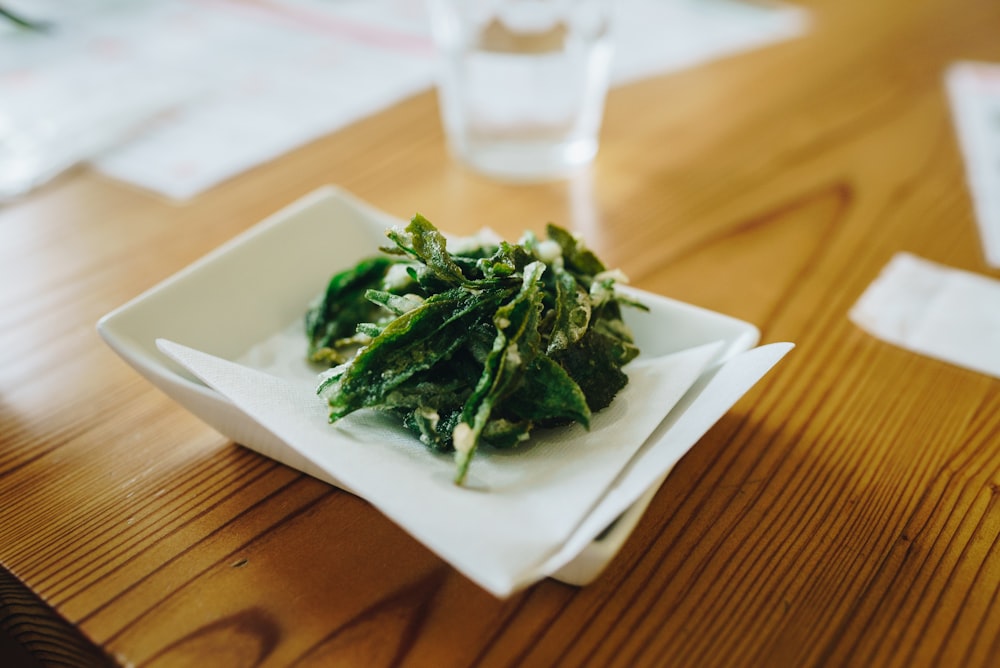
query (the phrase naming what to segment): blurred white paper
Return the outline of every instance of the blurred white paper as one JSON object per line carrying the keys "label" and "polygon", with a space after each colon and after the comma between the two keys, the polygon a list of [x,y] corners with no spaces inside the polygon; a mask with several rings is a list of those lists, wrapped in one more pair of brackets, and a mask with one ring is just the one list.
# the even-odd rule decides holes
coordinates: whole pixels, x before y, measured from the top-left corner
{"label": "blurred white paper", "polygon": [[[11,9],[53,25],[47,33],[31,33],[0,24],[0,120],[59,113],[77,108],[100,141],[88,157],[89,144],[74,147],[74,158],[93,158],[100,172],[176,199],[187,199],[228,178],[433,86],[435,58],[423,0],[215,0],[156,0],[140,3],[92,0],[81,4],[22,0],[9,3]],[[687,67],[802,34],[806,26],[806,12],[789,6],[732,0],[620,0],[613,82],[618,84]],[[158,99],[173,112],[136,138],[127,133],[135,126],[112,113],[116,108],[138,106],[151,81],[161,85]],[[43,155],[36,160],[49,165],[65,162]],[[57,157],[69,149],[55,144],[50,151]],[[18,140],[44,146],[34,136]],[[112,153],[102,153],[110,145],[118,145]],[[18,169],[30,169],[23,160]]]}
{"label": "blurred white paper", "polygon": [[1000,281],[976,274],[930,262],[907,253],[898,253],[862,295],[851,310],[850,317],[856,324],[877,337],[915,352],[1000,378]]}
{"label": "blurred white paper", "polygon": [[140,84],[132,87],[128,95],[112,97],[81,95],[81,101],[67,107],[60,102],[44,112],[22,108],[19,114],[0,113],[0,201],[23,195],[79,163],[94,159],[140,133],[157,119],[179,105],[186,97],[183,88],[165,91],[153,81],[151,86]]}
{"label": "blurred white paper", "polygon": [[[68,110],[79,110],[79,118],[66,118],[62,125],[75,129],[82,123],[88,137],[102,133],[100,148],[80,157],[94,160],[100,172],[176,199],[186,199],[223,180],[431,86],[434,52],[424,35],[422,3],[417,0],[389,0],[325,3],[300,0],[221,1],[163,0],[136,3],[88,2],[85,10],[70,11],[57,3],[11,5],[26,16],[46,20],[52,28],[44,33],[16,31],[0,24],[0,119],[36,119],[63,118]],[[136,138],[127,133],[133,126],[122,121],[119,109],[142,102],[152,82],[159,84],[158,96],[173,113]],[[53,154],[65,153],[64,145],[44,143],[31,131],[36,125],[6,123],[21,134],[20,145],[50,146]],[[30,165],[22,161],[18,168],[24,172]]]}
{"label": "blurred white paper", "polygon": [[968,62],[960,62],[949,68],[946,75],[946,83],[957,132],[966,167],[966,174],[987,262],[994,267],[1000,267],[1000,65]]}
{"label": "blurred white paper", "polygon": [[615,52],[612,69],[612,85],[629,83],[638,79],[693,67],[706,62],[748,51],[805,34],[809,24],[809,13],[800,8],[775,2],[746,2],[739,0],[620,0],[615,20]]}
{"label": "blurred white paper", "polygon": [[[586,546],[588,540],[575,535],[637,452],[717,356],[720,345],[711,344],[629,365],[630,382],[609,407],[595,415],[589,432],[578,426],[536,432],[525,448],[511,451],[483,450],[473,460],[466,488],[453,485],[454,463],[451,457],[433,455],[394,421],[374,412],[358,412],[331,426],[327,419],[327,408],[310,387],[231,362],[161,339],[158,347],[228,399],[244,413],[378,509],[480,586],[501,598],[549,574],[574,553]],[[716,392],[702,384],[697,398],[684,408],[698,425],[680,436],[667,460],[667,468],[782,355],[771,356],[767,368],[740,369],[740,355],[723,366],[737,369],[725,382],[737,392]],[[639,495],[649,486],[649,475],[664,475],[663,469],[632,479],[628,476],[617,481],[617,489],[631,484]],[[620,492],[620,496],[594,523],[607,522],[632,495]],[[660,434],[654,447],[672,440]]]}

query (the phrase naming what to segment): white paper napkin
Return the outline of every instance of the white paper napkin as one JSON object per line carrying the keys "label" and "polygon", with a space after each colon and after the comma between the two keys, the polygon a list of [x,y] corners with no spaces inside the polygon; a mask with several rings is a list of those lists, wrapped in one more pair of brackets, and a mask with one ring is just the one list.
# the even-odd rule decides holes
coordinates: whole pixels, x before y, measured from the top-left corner
{"label": "white paper napkin", "polygon": [[849,315],[855,323],[873,335],[907,349],[1000,378],[1000,281],[976,274],[936,264],[907,253],[898,253],[856,302]]}
{"label": "white paper napkin", "polygon": [[[721,350],[717,343],[668,356],[633,362],[628,368],[630,383],[609,407],[595,415],[589,432],[577,426],[536,432],[527,446],[516,451],[481,451],[473,461],[466,488],[453,485],[454,462],[448,456],[435,456],[391,419],[373,412],[360,412],[330,426],[325,405],[308,387],[164,340],[157,341],[159,348],[233,403],[249,417],[366,500],[463,573],[499,598],[548,575],[579,552],[603,527],[648,487],[650,480],[663,475],[682,453],[767,370],[759,364],[748,370],[737,357],[721,369],[733,368],[732,393],[718,392],[704,373]],[[622,473],[653,432],[658,434],[653,448],[674,448],[662,458],[669,463],[663,468]],[[687,430],[680,416],[667,432],[658,431],[660,422],[683,397],[693,418]],[[786,346],[765,365],[769,368],[791,346]],[[603,501],[609,489],[618,490],[610,502]],[[685,396],[693,385],[698,401]],[[716,401],[700,401],[704,397],[716,394]],[[658,466],[647,452],[649,467]]]}
{"label": "white paper napkin", "polygon": [[777,2],[747,2],[743,0],[618,0],[614,29],[615,39],[615,52],[612,64],[612,85],[626,84],[647,77],[697,66],[707,62],[746,52],[805,34],[810,26],[810,13],[799,6]]}
{"label": "white paper napkin", "polygon": [[956,129],[966,168],[966,175],[987,262],[994,267],[1000,267],[1000,65],[969,62],[960,62],[951,66],[946,73],[946,84]]}

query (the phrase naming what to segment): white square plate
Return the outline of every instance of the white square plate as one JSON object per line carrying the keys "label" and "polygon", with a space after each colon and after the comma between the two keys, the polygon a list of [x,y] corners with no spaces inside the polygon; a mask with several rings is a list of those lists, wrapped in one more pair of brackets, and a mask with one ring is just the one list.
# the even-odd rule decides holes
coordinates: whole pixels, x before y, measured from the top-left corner
{"label": "white square plate", "polygon": [[[304,317],[308,305],[323,291],[331,275],[370,255],[386,244],[385,229],[402,222],[333,187],[324,187],[287,207],[101,319],[97,330],[112,349],[152,383],[226,437],[271,458],[339,487],[338,482],[239,411],[226,399],[191,376],[157,349],[156,339],[163,338],[236,362],[255,346],[289,329],[289,325]],[[724,346],[720,362],[756,346],[760,332],[752,325],[731,317],[641,291],[631,290],[650,310],[625,309],[625,316],[643,356],[659,356],[722,340]],[[657,483],[594,542],[553,576],[569,584],[584,584],[596,577],[622,545],[657,490]]]}

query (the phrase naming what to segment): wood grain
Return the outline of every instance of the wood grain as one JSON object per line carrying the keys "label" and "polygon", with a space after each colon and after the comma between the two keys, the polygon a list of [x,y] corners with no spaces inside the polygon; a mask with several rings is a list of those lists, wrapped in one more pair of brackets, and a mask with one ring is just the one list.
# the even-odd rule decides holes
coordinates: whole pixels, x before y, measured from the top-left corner
{"label": "wood grain", "polygon": [[[469,173],[446,155],[433,93],[423,94],[236,178],[185,204],[169,203],[79,168],[0,212],[0,556],[3,602],[37,596],[52,614],[29,632],[48,634],[80,657],[108,657],[125,666],[321,666],[579,666],[992,666],[1000,652],[1000,381],[894,348],[859,331],[846,312],[894,253],[902,251],[999,278],[983,261],[942,81],[943,69],[958,58],[1000,61],[1000,4],[992,0],[804,1],[814,23],[807,37],[612,91],[596,164],[573,180],[529,186],[506,186]],[[767,341],[794,340],[795,351],[733,408],[677,465],[620,554],[596,582],[580,589],[547,580],[502,602],[481,591],[362,501],[226,441],[141,380],[99,341],[96,319],[301,195],[333,182],[401,218],[419,211],[446,229],[465,233],[486,225],[511,238],[550,220],[573,227],[638,286],[753,321]],[[71,643],[81,632],[94,647]]]}

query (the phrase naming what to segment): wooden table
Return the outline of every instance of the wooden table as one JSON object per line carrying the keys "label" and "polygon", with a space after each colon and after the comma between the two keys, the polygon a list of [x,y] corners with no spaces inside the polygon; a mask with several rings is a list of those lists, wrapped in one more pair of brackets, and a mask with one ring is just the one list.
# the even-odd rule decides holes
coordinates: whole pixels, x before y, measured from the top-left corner
{"label": "wooden table", "polygon": [[[956,59],[1000,60],[1000,4],[994,0],[814,0],[812,32],[802,39],[613,91],[608,101],[601,153],[590,171],[569,182],[517,187],[495,183],[464,171],[445,154],[434,94],[424,94],[213,189],[188,204],[171,204],[80,169],[0,211],[0,595],[0,625],[42,660],[60,655],[140,666],[349,665],[733,665],[987,666],[1000,659],[1000,381],[893,347],[862,332],[846,318],[850,306],[897,250],[998,278],[983,260],[942,81],[943,68]],[[299,196],[331,182],[402,218],[418,210],[447,229],[463,233],[487,224],[510,238],[550,220],[573,226],[635,285],[755,322],[766,341],[795,341],[798,347],[707,434],[675,468],[624,548],[596,582],[581,589],[547,580],[502,602],[484,593],[362,501],[226,441],[150,386],[111,352],[94,333],[98,318]]]}

